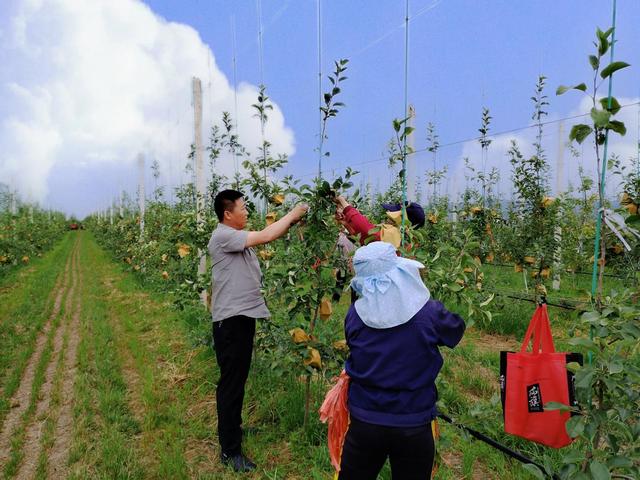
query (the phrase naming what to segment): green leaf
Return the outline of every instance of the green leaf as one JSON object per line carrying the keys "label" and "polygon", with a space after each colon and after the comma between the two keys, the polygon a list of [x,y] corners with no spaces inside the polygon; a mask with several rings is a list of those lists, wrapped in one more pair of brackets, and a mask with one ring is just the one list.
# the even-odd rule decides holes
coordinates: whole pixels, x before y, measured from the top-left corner
{"label": "green leaf", "polygon": [[495,293],[492,293],[486,300],[480,303],[480,307],[484,307],[488,305],[494,298],[495,297]]}
{"label": "green leaf", "polygon": [[541,480],[545,480],[546,479],[546,475],[544,473],[540,468],[535,465],[531,464],[523,464],[523,468],[537,478]]}
{"label": "green leaf", "polygon": [[558,87],[556,91],[556,95],[561,95],[568,91],[572,89],[579,90],[585,92],[587,88],[586,84],[582,83],[574,86],[566,86],[562,85]]}
{"label": "green leaf", "polygon": [[605,55],[609,48],[610,44],[607,38],[602,36],[599,38],[598,53],[600,57],[601,57]]}
{"label": "green leaf", "polygon": [[575,438],[584,432],[584,419],[580,416],[573,416],[567,421],[565,425],[567,433],[571,438]]}
{"label": "green leaf", "polygon": [[554,410],[559,410],[562,412],[567,412],[571,411],[571,407],[562,403],[558,402],[549,402],[544,405],[544,409],[549,411]]}
{"label": "green leaf", "polygon": [[582,124],[578,124],[573,126],[569,136],[569,140],[573,141],[574,140],[581,144],[587,136],[591,134],[593,130],[590,126]]}
{"label": "green leaf", "polygon": [[578,370],[583,367],[577,362],[571,362],[566,365],[567,369],[568,370],[574,373],[578,371]]}
{"label": "green leaf", "polygon": [[604,79],[608,77],[618,70],[631,66],[628,63],[620,61],[615,61],[606,66],[600,73],[600,76]]}
{"label": "green leaf", "polygon": [[600,64],[599,59],[597,56],[593,55],[589,55],[589,60],[593,70],[597,70],[598,69]]}
{"label": "green leaf", "polygon": [[602,38],[608,39],[611,35],[614,29],[612,26],[611,28],[610,28],[604,32],[601,32]]}
{"label": "green leaf", "polygon": [[621,363],[613,362],[608,365],[609,372],[612,374],[617,374],[622,372],[623,370],[623,364]]}
{"label": "green leaf", "polygon": [[599,312],[595,311],[587,311],[589,312],[585,312],[582,316],[582,320],[587,322],[591,322],[599,320],[601,316]]}
{"label": "green leaf", "polygon": [[603,31],[598,28],[597,27],[596,34],[598,38],[599,39],[604,40],[608,39],[611,35],[614,29],[613,27],[612,27],[607,30]]}
{"label": "green leaf", "polygon": [[590,470],[591,474],[595,480],[610,480],[611,476],[608,468],[603,464],[597,461],[593,461],[590,465]]}
{"label": "green leaf", "polygon": [[403,137],[405,137],[411,134],[415,129],[414,127],[405,127],[403,134]]}
{"label": "green leaf", "polygon": [[618,101],[615,97],[611,97],[611,105],[610,109],[608,105],[609,99],[609,97],[604,97],[600,99],[600,103],[602,106],[602,108],[612,113],[612,115],[613,115],[617,114],[621,107],[621,106]]}
{"label": "green leaf", "polygon": [[617,120],[613,120],[608,123],[607,128],[623,136],[626,134],[626,127],[623,122]]}
{"label": "green leaf", "polygon": [[592,383],[594,375],[594,371],[587,371],[584,369],[577,372],[576,377],[576,382],[575,384],[576,388],[585,389],[589,389]]}
{"label": "green leaf", "polygon": [[590,109],[592,110],[590,114],[595,126],[599,128],[605,128],[609,122],[611,115],[611,113],[606,110],[602,110],[594,108]]}
{"label": "green leaf", "polygon": [[563,464],[564,463],[576,463],[581,462],[584,460],[584,456],[585,456],[583,452],[579,450],[571,450],[565,454],[562,459]]}
{"label": "green leaf", "polygon": [[607,460],[607,464],[609,468],[629,468],[633,466],[633,462],[630,458],[622,456],[616,456]]}
{"label": "green leaf", "polygon": [[626,225],[635,228],[640,227],[640,215],[632,215],[628,217],[627,217],[625,221]]}
{"label": "green leaf", "polygon": [[595,348],[595,344],[594,343],[591,339],[587,338],[579,337],[575,337],[568,340],[568,343],[575,346],[582,346],[590,349],[594,349]]}

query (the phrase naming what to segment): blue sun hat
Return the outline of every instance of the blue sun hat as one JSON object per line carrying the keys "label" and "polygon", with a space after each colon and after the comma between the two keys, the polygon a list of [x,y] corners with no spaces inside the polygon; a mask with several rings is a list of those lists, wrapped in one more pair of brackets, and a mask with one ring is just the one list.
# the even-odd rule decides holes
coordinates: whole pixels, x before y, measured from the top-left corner
{"label": "blue sun hat", "polygon": [[425,266],[419,262],[397,256],[395,248],[389,243],[377,241],[357,249],[353,258],[353,264],[356,276],[351,280],[351,286],[359,296],[354,305],[357,313],[364,323],[371,328],[382,329],[391,328],[408,322],[426,303],[430,297],[430,293],[420,277],[419,269]]}

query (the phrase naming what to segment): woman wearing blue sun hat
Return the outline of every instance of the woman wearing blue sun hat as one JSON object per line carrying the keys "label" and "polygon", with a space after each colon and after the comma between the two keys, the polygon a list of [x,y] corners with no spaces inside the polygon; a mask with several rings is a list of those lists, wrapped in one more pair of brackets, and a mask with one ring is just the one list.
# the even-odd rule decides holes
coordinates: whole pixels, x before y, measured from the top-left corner
{"label": "woman wearing blue sun hat", "polygon": [[430,478],[435,451],[431,422],[435,418],[437,394],[435,380],[444,362],[438,348],[444,345],[452,349],[461,340],[466,325],[461,317],[446,310],[442,303],[432,299],[420,276],[419,270],[425,266],[416,261],[398,257],[392,244],[377,241],[358,249],[353,258],[355,275],[351,283],[359,298],[351,305],[345,320],[345,337],[350,350],[345,369],[349,379],[347,407],[349,414],[349,424],[341,454],[339,480],[374,480],[388,457],[394,480]]}

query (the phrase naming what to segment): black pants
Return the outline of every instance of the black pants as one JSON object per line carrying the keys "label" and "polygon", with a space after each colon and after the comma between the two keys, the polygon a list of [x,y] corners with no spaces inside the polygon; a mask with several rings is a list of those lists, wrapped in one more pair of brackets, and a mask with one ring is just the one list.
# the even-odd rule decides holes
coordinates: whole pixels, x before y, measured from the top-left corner
{"label": "black pants", "polygon": [[427,480],[431,478],[431,473],[435,451],[434,441],[430,424],[418,427],[388,427],[371,424],[357,420],[352,417],[346,437],[342,453],[341,466],[339,480],[375,480],[388,457],[390,462],[393,480]]}
{"label": "black pants", "polygon": [[241,430],[242,418],[242,408],[246,382],[250,368],[256,323],[255,319],[244,316],[235,316],[213,324],[213,334],[216,357],[221,372],[216,391],[218,422],[218,433],[221,450],[224,454],[234,455],[241,452],[242,434]]}

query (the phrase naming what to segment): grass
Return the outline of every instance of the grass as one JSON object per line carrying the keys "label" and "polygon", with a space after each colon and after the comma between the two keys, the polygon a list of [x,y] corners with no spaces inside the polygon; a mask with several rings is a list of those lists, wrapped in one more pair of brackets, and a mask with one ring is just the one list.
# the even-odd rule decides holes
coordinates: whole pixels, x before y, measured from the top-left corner
{"label": "grass", "polygon": [[[209,324],[202,325],[202,315],[192,311],[180,312],[157,308],[156,302],[166,304],[168,299],[158,293],[144,291],[133,276],[121,273],[121,269],[110,264],[103,274],[115,280],[113,285],[121,300],[110,302],[114,317],[123,325],[124,334],[119,338],[127,344],[123,350],[133,356],[136,369],[145,386],[142,390],[143,402],[148,408],[143,426],[142,438],[153,432],[153,438],[164,439],[171,431],[174,445],[187,445],[188,476],[201,479],[234,478],[217,464],[217,443],[215,431],[215,382],[218,374],[212,350],[204,346],[208,342]],[[258,434],[247,436],[243,445],[261,467],[259,473],[250,478],[332,478],[326,445],[326,427],[318,422],[317,409],[329,384],[319,379],[313,382],[313,399],[312,416],[307,430],[303,430],[304,385],[297,375],[275,368],[271,357],[256,350],[245,401],[244,423],[258,427]],[[474,469],[498,472],[497,478],[528,478],[524,471],[501,454],[465,437],[450,427],[443,427],[442,452],[449,456],[462,456],[461,465],[442,463],[437,478],[459,478],[461,471],[469,473]],[[146,445],[146,454],[157,460],[150,465],[151,471],[161,475],[171,471],[175,478],[183,478],[182,461],[178,451],[167,451],[167,446],[161,439]],[[158,381],[158,370],[152,359],[165,359],[173,353],[171,365],[180,367],[180,360],[191,358],[186,369],[170,367],[174,377],[184,379],[169,393],[164,390],[165,383]],[[343,335],[340,321],[349,305],[346,294],[335,310],[333,320],[319,324],[317,335],[338,339]],[[467,374],[462,387],[479,395],[496,391],[486,381]],[[497,361],[490,360],[490,355],[477,353],[473,346],[466,346],[460,353],[461,358],[480,360],[489,367],[497,370]],[[468,409],[467,399],[461,392],[455,399],[461,409]],[[177,409],[169,409],[162,403],[169,401],[179,405]],[[388,465],[381,474],[382,479],[391,478]],[[186,418],[174,414],[183,410],[188,412]],[[167,345],[173,343],[174,352],[167,352]],[[469,373],[469,363],[459,366]],[[182,340],[178,341],[176,332],[181,332]],[[151,324],[149,320],[151,314],[156,321]],[[497,372],[493,381],[497,386]],[[189,395],[183,396],[185,388]]]}
{"label": "grass", "polygon": [[70,461],[72,473],[71,478],[137,479],[145,476],[139,460],[140,456],[133,445],[140,428],[128,407],[128,391],[114,346],[115,342],[114,333],[109,323],[107,312],[107,303],[96,272],[99,260],[93,257],[96,246],[90,241],[83,241],[80,255],[81,283],[79,287],[82,307],[80,342],[78,346],[78,375],[75,386],[76,404],[74,411],[75,429]]}
{"label": "grass", "polygon": [[0,340],[0,411],[0,423],[2,422],[9,408],[9,401],[17,389],[29,359],[33,353],[37,337],[50,315],[54,305],[52,291],[57,279],[64,272],[66,258],[70,255],[74,237],[67,235],[57,246],[41,258],[37,258],[29,268],[13,272],[0,281]]}
{"label": "grass", "polygon": [[[47,478],[48,451],[53,447],[57,416],[55,415],[48,415],[44,424],[43,435],[41,443],[43,447],[39,454],[36,472],[36,480],[43,480]],[[67,331],[64,336],[62,349],[58,358],[55,371],[54,386],[52,393],[50,407],[52,411],[57,413],[63,400],[61,397],[61,389],[65,373],[64,368],[64,361],[69,342],[69,332]],[[66,322],[70,321],[67,315]]]}
{"label": "grass", "polygon": [[45,372],[51,358],[53,347],[53,339],[56,329],[60,323],[61,316],[59,315],[54,319],[52,327],[48,333],[45,347],[37,365],[32,385],[29,403],[20,420],[20,425],[12,432],[11,449],[9,460],[5,466],[4,471],[4,475],[9,478],[15,475],[23,456],[22,448],[25,440],[26,427],[33,418],[36,411],[36,407],[41,387],[45,381]]}
{"label": "grass", "polygon": [[[197,304],[175,309],[172,295],[149,290],[134,275],[127,273],[99,247],[89,232],[69,235],[26,274],[14,280],[18,286],[7,296],[12,315],[2,313],[3,327],[14,329],[34,321],[33,333],[20,338],[14,333],[11,342],[2,337],[11,359],[22,359],[23,366],[1,380],[16,378],[3,386],[17,385],[38,332],[51,309],[52,300],[47,297],[70,252],[74,239],[80,234],[80,282],[76,291],[82,305],[73,406],[74,425],[69,462],[69,478],[128,479],[164,478],[231,479],[237,476],[220,465],[216,431],[215,386],[219,374],[210,341],[210,319]],[[244,447],[261,468],[247,479],[331,479],[332,475],[326,444],[326,426],[319,422],[317,411],[330,382],[317,375],[313,378],[311,417],[307,429],[303,427],[305,389],[300,361],[277,358],[279,353],[257,347],[246,391],[244,416],[245,424],[258,430],[245,436]],[[534,304],[513,301],[495,306],[494,322],[484,330],[469,328],[462,343],[454,350],[443,349],[445,363],[438,382],[441,409],[459,421],[538,459],[546,452],[554,462],[560,461],[557,453],[504,434],[498,394],[499,349],[515,349],[533,312]],[[532,478],[518,464],[452,426],[441,424],[441,437],[438,443],[438,479],[477,478],[523,479]],[[350,301],[345,294],[330,320],[319,323],[315,333],[325,341],[342,339],[342,320]],[[55,433],[55,414],[45,421],[42,443],[45,448],[38,458],[37,478],[46,478],[48,455]],[[559,350],[568,348],[566,332],[572,326],[574,315],[550,308]],[[20,462],[24,428],[35,410],[31,404],[12,446],[12,457],[4,472],[13,475]],[[276,329],[271,332],[266,323],[259,322],[258,335],[289,346],[286,320],[275,316]],[[66,335],[56,368],[51,407],[53,413],[61,407],[60,386],[64,373],[61,361],[70,339]],[[40,362],[31,402],[37,397],[51,353],[52,328],[45,352]],[[487,265],[485,285],[515,282],[512,274]],[[341,368],[340,359],[329,365],[330,372]],[[379,479],[391,479],[388,464]]]}
{"label": "grass", "polygon": [[[531,277],[531,269],[523,273],[514,272],[513,267],[488,264],[483,264],[482,269],[487,279],[486,286],[500,290],[506,290],[514,292],[525,292],[525,286],[524,278],[526,277],[528,288],[530,292],[534,292],[535,279]],[[555,291],[550,288],[552,281],[551,279],[545,280],[548,290],[548,296],[550,301],[555,298],[566,299],[583,300],[587,299],[591,290],[591,275],[572,273],[564,273],[561,275],[560,290]],[[625,287],[625,281],[619,278],[607,276],[604,279],[605,290],[618,289]]]}

